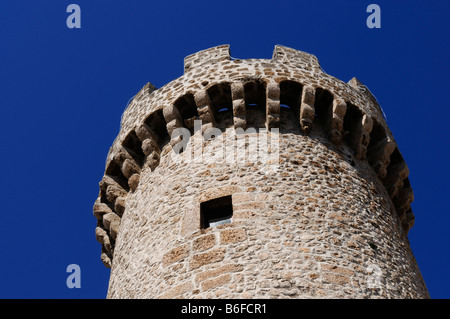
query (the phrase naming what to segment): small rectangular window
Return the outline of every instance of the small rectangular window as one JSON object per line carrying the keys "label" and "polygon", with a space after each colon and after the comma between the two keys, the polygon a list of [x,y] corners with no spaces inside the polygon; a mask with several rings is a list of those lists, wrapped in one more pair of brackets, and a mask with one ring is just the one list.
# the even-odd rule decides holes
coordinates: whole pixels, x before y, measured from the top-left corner
{"label": "small rectangular window", "polygon": [[222,197],[204,202],[200,203],[201,221],[201,227],[205,229],[205,228],[214,227],[223,224],[231,223],[232,219],[233,212],[232,201],[232,196],[230,195],[228,196]]}

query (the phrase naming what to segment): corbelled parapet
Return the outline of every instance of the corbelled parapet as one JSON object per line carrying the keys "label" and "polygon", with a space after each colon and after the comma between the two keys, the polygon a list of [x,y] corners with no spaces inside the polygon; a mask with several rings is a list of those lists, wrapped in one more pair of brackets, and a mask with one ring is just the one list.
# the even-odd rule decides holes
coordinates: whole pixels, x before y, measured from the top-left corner
{"label": "corbelled parapet", "polygon": [[[115,245],[122,216],[127,210],[127,196],[139,187],[140,176],[144,170],[155,171],[164,155],[172,150],[171,136],[175,129],[184,127],[192,131],[195,119],[201,119],[203,129],[215,127],[224,130],[229,127],[240,128],[259,127],[284,129],[282,113],[287,107],[296,118],[300,134],[307,136],[316,125],[323,129],[332,145],[347,144],[353,151],[355,160],[368,162],[378,177],[385,184],[386,191],[396,208],[402,230],[406,235],[415,221],[410,206],[414,196],[408,178],[409,170],[384,119],[381,109],[373,95],[355,77],[347,84],[323,72],[317,58],[313,55],[279,45],[275,47],[272,59],[231,59],[228,45],[222,45],[195,53],[185,58],[183,75],[159,89],[148,83],[133,99],[123,114],[120,131],[108,154],[104,176],[100,183],[100,193],[94,205],[94,215],[97,220],[96,238],[102,244],[102,260],[107,267],[111,266]],[[254,106],[263,106],[263,112],[256,111]]]}

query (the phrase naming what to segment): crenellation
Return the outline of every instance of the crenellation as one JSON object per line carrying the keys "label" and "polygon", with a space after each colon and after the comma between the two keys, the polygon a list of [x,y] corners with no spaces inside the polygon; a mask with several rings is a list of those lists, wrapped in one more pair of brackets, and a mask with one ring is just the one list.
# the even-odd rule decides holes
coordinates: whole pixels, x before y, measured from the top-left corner
{"label": "crenellation", "polygon": [[317,57],[311,54],[290,48],[284,46],[276,45],[273,54],[272,60],[283,63],[294,64],[294,65],[305,69],[309,71],[312,70],[322,73],[322,71],[319,63]]}
{"label": "crenellation", "polygon": [[223,61],[227,61],[231,59],[229,49],[229,45],[222,45],[220,46],[214,47],[204,50],[198,52],[193,54],[186,57],[184,61],[184,65],[185,73],[189,71],[205,64],[217,63]]}
{"label": "crenellation", "polygon": [[[429,298],[428,294],[406,237],[415,220],[411,207],[414,196],[408,177],[409,170],[384,119],[383,113],[372,93],[355,77],[347,84],[325,73],[314,55],[277,45],[271,59],[231,59],[228,44],[197,52],[185,58],[185,74],[159,89],[148,83],[130,102],[121,120],[121,129],[108,154],[104,178],[99,182],[100,192],[92,210],[98,223],[94,234],[101,245],[101,259],[106,267],[112,267],[108,298],[273,298],[373,298]],[[279,151],[279,158],[268,162],[276,165],[276,171],[270,171],[260,162],[235,163],[218,160],[209,153],[231,143],[223,138],[237,129],[258,128],[241,147],[256,150],[262,147],[254,143],[271,128],[282,128],[275,137],[279,144],[269,147]],[[229,223],[203,228],[201,203],[225,197],[233,214]],[[187,128],[193,133],[194,120],[202,120],[202,134],[209,128],[219,128],[223,134],[204,139],[191,138],[188,142],[189,151],[178,154],[173,153],[182,136],[173,134],[176,128]],[[369,268],[377,266],[384,275],[379,288],[368,288]],[[196,152],[191,149],[201,146],[202,161],[180,162]]]}

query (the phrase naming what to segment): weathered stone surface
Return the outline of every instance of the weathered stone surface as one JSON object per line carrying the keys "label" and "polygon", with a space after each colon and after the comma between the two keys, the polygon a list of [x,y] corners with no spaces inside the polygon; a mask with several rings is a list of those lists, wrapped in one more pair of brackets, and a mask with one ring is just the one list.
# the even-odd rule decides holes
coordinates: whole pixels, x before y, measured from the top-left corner
{"label": "weathered stone surface", "polygon": [[206,189],[201,193],[199,198],[199,202],[204,202],[213,199],[217,198],[231,195],[236,192],[240,192],[241,188],[239,186],[233,185],[229,185],[231,186],[222,186],[224,187]]}
{"label": "weathered stone surface", "polygon": [[233,110],[234,120],[234,128],[241,128],[246,129],[246,120],[245,99],[244,101],[245,96],[243,83],[239,82],[231,83],[231,93]]}
{"label": "weathered stone surface", "polygon": [[118,151],[114,156],[114,160],[118,165],[122,165],[123,162],[128,159],[129,160],[133,160],[132,156],[129,153],[125,148],[121,147]]}
{"label": "weathered stone surface", "polygon": [[152,140],[157,140],[157,134],[153,132],[153,131],[149,126],[144,123],[143,124],[137,127],[135,131],[135,132],[137,136],[141,141],[142,142],[149,139]]}
{"label": "weathered stone surface", "polygon": [[139,184],[140,176],[139,174],[134,174],[129,178],[128,183],[129,186],[131,191],[135,191]]}
{"label": "weathered stone surface", "polygon": [[127,159],[123,162],[122,167],[122,171],[124,175],[126,178],[130,178],[133,174],[138,174],[140,173],[140,169],[139,165],[133,160]]}
{"label": "weathered stone surface", "polygon": [[163,294],[158,297],[158,299],[172,299],[183,294],[184,293],[191,291],[193,288],[193,284],[190,282],[188,281],[184,283],[179,285],[169,290]]}
{"label": "weathered stone surface", "polygon": [[207,93],[207,91],[200,91],[196,93],[194,97],[200,119],[201,119],[203,124],[211,123],[214,125],[216,125],[211,106],[211,102]]}
{"label": "weathered stone surface", "polygon": [[303,92],[301,100],[300,111],[300,124],[302,129],[305,134],[307,134],[312,130],[313,120],[314,122],[315,109],[314,105],[315,99],[315,91],[314,87],[310,86],[306,86],[303,88]]}
{"label": "weathered stone surface", "polygon": [[[120,216],[118,217],[122,216],[125,210],[126,202],[126,198],[124,197],[118,197],[115,202],[114,209],[114,211]],[[131,178],[130,179],[131,181]]]}
{"label": "weathered stone surface", "polygon": [[268,130],[279,127],[280,115],[280,89],[279,84],[274,81],[269,81],[266,86],[266,126]]}
{"label": "weathered stone surface", "polygon": [[195,251],[203,251],[212,247],[216,244],[216,239],[214,234],[209,234],[198,238],[194,240],[193,245],[194,252]]}
{"label": "weathered stone surface", "polygon": [[329,126],[329,131],[328,136],[331,142],[335,144],[339,144],[342,142],[343,134],[343,130],[344,118],[346,111],[347,107],[345,101],[342,99],[334,99],[332,107],[332,115]]}
{"label": "weathered stone surface", "polygon": [[154,152],[160,153],[161,151],[157,143],[154,139],[148,138],[149,139],[145,139],[142,143],[142,150],[145,155],[148,156]]}
{"label": "weathered stone surface", "polygon": [[393,152],[395,148],[395,143],[391,139],[387,138],[375,145],[370,151],[371,153],[368,159],[369,163],[373,166],[376,171],[379,178],[384,179],[387,174],[387,168],[390,162],[390,156]]}
{"label": "weathered stone surface", "polygon": [[209,290],[225,284],[231,281],[231,275],[229,274],[224,274],[226,275],[219,276],[219,277],[207,280],[202,283],[201,286],[203,290]]}
{"label": "weathered stone surface", "polygon": [[103,215],[103,224],[107,230],[108,228],[112,238],[115,240],[118,233],[119,228],[120,224],[120,218],[117,214],[113,213],[109,213],[105,215]]}
{"label": "weathered stone surface", "polygon": [[196,276],[196,281],[199,282],[203,281],[207,279],[219,276],[225,274],[233,272],[239,272],[243,270],[243,266],[238,264],[227,264],[215,269],[203,272]]}
{"label": "weathered stone surface", "polygon": [[107,233],[105,230],[99,227],[96,227],[95,232],[96,238],[99,243],[101,243],[104,248],[107,252],[111,252],[112,250],[111,242]]}
{"label": "weathered stone surface", "polygon": [[120,188],[121,187],[119,183],[118,182],[117,178],[111,176],[105,175],[104,175],[102,179],[99,183],[99,185],[100,189],[106,191],[108,186],[111,185],[113,185]]}
{"label": "weathered stone surface", "polygon": [[156,152],[152,152],[147,158],[147,164],[150,168],[153,171],[159,164],[160,159],[160,155]]}
{"label": "weathered stone surface", "polygon": [[173,263],[185,258],[190,255],[189,254],[190,250],[189,246],[187,244],[174,248],[164,255],[162,261],[163,266],[166,266]]}
{"label": "weathered stone surface", "polygon": [[349,133],[349,142],[350,146],[354,149],[355,157],[360,160],[365,158],[367,151],[367,147],[370,141],[370,134],[372,130],[373,126],[373,122],[371,118],[365,114],[364,114],[361,119],[357,124],[354,130]]}
{"label": "weathered stone surface", "polygon": [[106,190],[106,196],[107,200],[111,203],[114,203],[117,197],[124,197],[128,194],[127,193],[121,186],[115,185],[109,185]]}
{"label": "weathered stone surface", "polygon": [[351,276],[355,275],[354,271],[351,270],[347,268],[340,267],[335,265],[331,265],[322,263],[321,265],[320,263],[321,269],[321,270],[326,271],[333,272],[351,277]]}
{"label": "weathered stone surface", "polygon": [[341,285],[345,285],[350,283],[350,279],[348,276],[342,275],[335,273],[325,273],[322,275],[324,281],[332,284]]}
{"label": "weathered stone surface", "polygon": [[245,230],[246,229],[240,228],[242,229],[227,229],[220,232],[220,243],[222,244],[226,244],[239,242],[244,241],[247,237]]}
{"label": "weathered stone surface", "polygon": [[112,212],[111,208],[106,204],[97,201],[94,205],[93,210],[94,216],[95,216],[97,220],[102,220],[102,216],[104,215]]}
{"label": "weathered stone surface", "polygon": [[193,270],[202,266],[205,265],[223,260],[225,252],[225,248],[218,248],[220,249],[216,249],[203,253],[197,254],[193,256],[190,262],[190,269]]}
{"label": "weathered stone surface", "polygon": [[102,252],[100,257],[101,259],[101,260],[105,266],[105,267],[110,268],[111,268],[111,262],[112,262],[110,257],[111,256],[107,254],[109,253],[106,253],[102,248]]}

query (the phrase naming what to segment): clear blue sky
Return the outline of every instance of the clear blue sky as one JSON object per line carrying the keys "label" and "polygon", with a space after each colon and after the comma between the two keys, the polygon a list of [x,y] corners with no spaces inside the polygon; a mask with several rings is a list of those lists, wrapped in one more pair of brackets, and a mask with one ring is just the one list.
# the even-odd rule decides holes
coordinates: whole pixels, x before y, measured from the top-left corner
{"label": "clear blue sky", "polygon": [[[410,180],[416,196],[412,206],[417,221],[409,236],[411,245],[432,298],[450,298],[449,138],[449,22],[450,2],[446,0],[420,1],[303,1],[297,0],[257,1],[204,1],[28,0],[1,0],[0,5],[0,84],[1,130],[0,255],[0,298],[102,298],[106,296],[109,272],[100,261],[100,247],[94,236],[96,221],[92,214],[92,206],[98,194],[98,183],[103,174],[107,152],[119,130],[120,117],[128,100],[149,81],[159,87],[182,75],[184,56],[219,44],[229,44],[234,58],[271,58],[274,46],[280,44],[315,54],[326,72],[346,82],[356,75],[375,94],[387,116],[388,124],[410,169]],[[81,289],[66,288],[66,266],[74,263],[81,267]],[[81,6],[81,29],[68,29],[66,8],[71,2]],[[366,8],[371,2],[381,6],[381,29],[368,29]]]}

